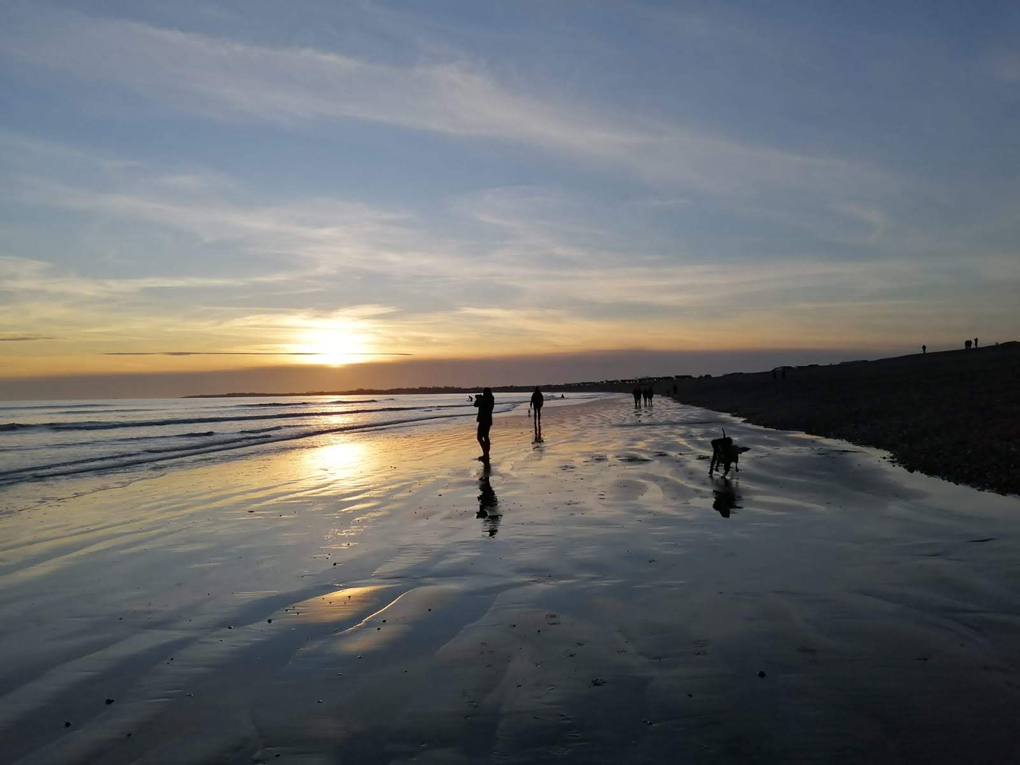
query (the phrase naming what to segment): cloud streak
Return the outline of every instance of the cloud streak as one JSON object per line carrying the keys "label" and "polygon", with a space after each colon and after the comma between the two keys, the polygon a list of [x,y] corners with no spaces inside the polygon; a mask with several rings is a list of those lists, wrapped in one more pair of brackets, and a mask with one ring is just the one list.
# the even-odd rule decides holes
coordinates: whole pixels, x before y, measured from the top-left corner
{"label": "cloud streak", "polygon": [[22,15],[12,12],[7,33],[0,36],[0,54],[86,80],[115,84],[145,98],[174,104],[197,115],[294,125],[326,121],[365,121],[462,138],[481,138],[528,145],[584,159],[605,162],[652,182],[680,184],[711,194],[750,195],[763,186],[824,190],[836,187],[850,191],[876,181],[880,172],[839,158],[798,154],[769,147],[753,146],[661,120],[622,115],[604,106],[578,103],[575,99],[552,100],[512,90],[463,57],[401,66],[377,63],[330,51],[257,45],[127,21],[41,12]]}
{"label": "cloud streak", "polygon": [[[105,356],[166,356],[175,357],[198,356],[294,356],[305,357],[332,356],[337,354],[320,352],[251,352],[219,351],[148,351],[146,352],[106,352]],[[410,353],[390,352],[356,352],[344,351],[343,356],[375,357],[388,356],[414,356]]]}

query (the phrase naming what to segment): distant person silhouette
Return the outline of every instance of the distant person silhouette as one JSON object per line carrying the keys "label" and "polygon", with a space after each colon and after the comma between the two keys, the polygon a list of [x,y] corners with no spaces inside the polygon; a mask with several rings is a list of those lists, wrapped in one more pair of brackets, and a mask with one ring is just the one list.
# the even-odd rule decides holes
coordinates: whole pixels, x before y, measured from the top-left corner
{"label": "distant person silhouette", "polygon": [[648,404],[651,405],[653,400],[654,392],[650,386],[646,390],[646,396]]}
{"label": "distant person silhouette", "polygon": [[974,338],[973,344],[975,349],[978,347],[978,338]]}
{"label": "distant person silhouette", "polygon": [[643,391],[637,386],[633,388],[632,394],[634,399],[635,407],[640,407]]}
{"label": "distant person silhouette", "polygon": [[542,439],[541,432],[541,412],[544,402],[544,397],[537,385],[532,395],[529,407],[534,413],[534,427],[535,441],[539,443]]}
{"label": "distant person silhouette", "polygon": [[972,340],[968,339],[965,342],[965,349],[971,349],[972,345]]}
{"label": "distant person silhouette", "polygon": [[478,408],[477,420],[478,424],[477,433],[477,439],[482,449],[482,455],[478,458],[484,462],[489,462],[490,450],[491,446],[490,431],[493,419],[494,399],[491,388],[485,387],[482,394],[475,396],[473,405]]}
{"label": "distant person silhouette", "polygon": [[922,345],[922,354],[926,354],[926,345]]}
{"label": "distant person silhouette", "polygon": [[476,517],[483,520],[483,529],[491,537],[496,535],[501,518],[501,514],[498,507],[498,500],[490,481],[491,469],[488,463],[484,463],[482,475],[479,479],[479,488],[480,492],[478,497],[479,507]]}

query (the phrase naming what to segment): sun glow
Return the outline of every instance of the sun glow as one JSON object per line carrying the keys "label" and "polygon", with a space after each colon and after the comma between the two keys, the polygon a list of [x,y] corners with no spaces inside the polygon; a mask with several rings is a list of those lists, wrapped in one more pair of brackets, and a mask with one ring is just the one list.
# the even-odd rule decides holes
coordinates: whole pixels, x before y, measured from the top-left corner
{"label": "sun glow", "polygon": [[297,348],[302,353],[315,354],[306,358],[310,363],[340,366],[364,361],[370,350],[362,337],[353,328],[343,327],[328,327],[307,330]]}

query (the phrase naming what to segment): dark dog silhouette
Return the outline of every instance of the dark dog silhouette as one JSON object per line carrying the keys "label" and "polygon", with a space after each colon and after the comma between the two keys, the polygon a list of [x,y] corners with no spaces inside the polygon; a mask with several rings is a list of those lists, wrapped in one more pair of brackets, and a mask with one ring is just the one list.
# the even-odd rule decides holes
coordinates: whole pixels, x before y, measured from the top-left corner
{"label": "dark dog silhouette", "polygon": [[723,477],[727,475],[732,465],[735,471],[739,473],[739,455],[749,450],[749,447],[741,447],[734,444],[732,438],[726,436],[723,428],[723,437],[711,441],[713,452],[709,473],[711,476],[718,464],[724,468]]}

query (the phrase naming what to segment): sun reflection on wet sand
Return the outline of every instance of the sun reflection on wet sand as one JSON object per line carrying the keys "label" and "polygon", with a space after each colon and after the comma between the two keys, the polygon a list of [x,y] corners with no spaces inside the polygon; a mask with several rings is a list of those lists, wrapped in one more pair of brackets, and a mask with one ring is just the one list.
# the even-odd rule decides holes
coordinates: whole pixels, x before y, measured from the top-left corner
{"label": "sun reflection on wet sand", "polygon": [[339,437],[318,447],[302,450],[299,456],[299,464],[305,473],[315,475],[326,473],[333,481],[348,481],[361,478],[379,468],[377,454],[371,439],[355,439]]}
{"label": "sun reflection on wet sand", "polygon": [[380,593],[387,589],[391,589],[393,585],[372,585],[342,588],[327,594],[310,598],[285,608],[282,614],[303,623],[315,623],[320,624],[339,621],[364,613],[372,602],[377,601]]}

